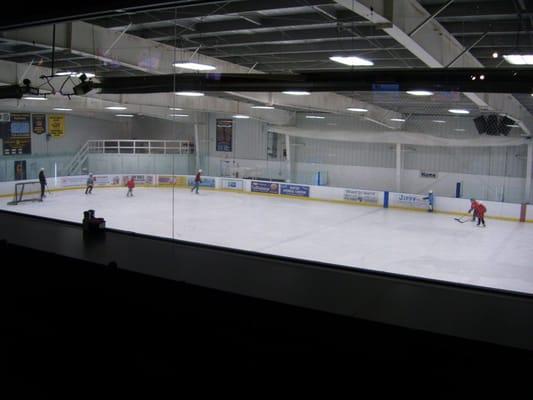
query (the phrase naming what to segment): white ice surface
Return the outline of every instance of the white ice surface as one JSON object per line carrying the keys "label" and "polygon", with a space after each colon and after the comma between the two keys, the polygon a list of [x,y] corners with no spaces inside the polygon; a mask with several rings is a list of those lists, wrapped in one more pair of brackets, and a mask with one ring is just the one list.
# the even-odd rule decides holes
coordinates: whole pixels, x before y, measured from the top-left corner
{"label": "white ice surface", "polygon": [[[134,197],[126,198],[126,188],[94,188],[92,195],[85,195],[83,190],[72,190],[52,193],[42,202],[25,202],[12,207],[6,204],[10,199],[0,199],[0,208],[18,212],[77,222],[81,222],[84,210],[94,209],[97,217],[105,217],[107,227],[164,237],[172,237],[172,214],[174,214],[174,237],[178,239],[355,267],[521,292],[533,293],[533,224],[493,220],[487,219],[487,228],[477,227],[471,222],[460,224],[449,215],[379,208],[236,193],[201,190],[198,196],[187,189],[153,188],[134,188]],[[171,205],[174,197],[174,211]]]}

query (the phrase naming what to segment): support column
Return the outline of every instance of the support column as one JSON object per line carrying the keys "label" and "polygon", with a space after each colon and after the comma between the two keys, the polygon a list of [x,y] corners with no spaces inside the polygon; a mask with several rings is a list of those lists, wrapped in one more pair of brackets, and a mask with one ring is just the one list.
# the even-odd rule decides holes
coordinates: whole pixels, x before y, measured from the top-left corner
{"label": "support column", "polygon": [[291,150],[290,137],[289,135],[285,135],[285,141],[286,155],[287,175],[287,180],[288,182],[292,182],[292,163]]}
{"label": "support column", "polygon": [[195,171],[199,171],[197,170],[200,169],[200,147],[199,132],[199,128],[197,123],[195,123],[194,125],[194,129],[195,149]]}
{"label": "support column", "polygon": [[401,192],[401,175],[402,155],[402,151],[401,144],[397,143],[396,146],[396,179],[395,184],[396,182],[395,188],[396,192]]}
{"label": "support column", "polygon": [[529,143],[531,144],[528,144],[527,159],[526,166],[526,175],[525,186],[524,203],[530,203],[531,187],[532,172],[533,164],[533,143]]}

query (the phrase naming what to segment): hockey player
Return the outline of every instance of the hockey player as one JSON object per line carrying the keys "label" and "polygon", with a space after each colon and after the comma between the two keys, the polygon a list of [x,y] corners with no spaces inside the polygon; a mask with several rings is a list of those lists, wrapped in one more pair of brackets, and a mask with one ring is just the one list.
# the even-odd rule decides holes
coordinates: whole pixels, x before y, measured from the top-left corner
{"label": "hockey player", "polygon": [[39,179],[41,190],[40,200],[42,201],[45,196],[45,188],[47,184],[46,178],[44,172],[44,168],[41,168],[38,176],[39,178]]}
{"label": "hockey player", "polygon": [[195,189],[196,190],[196,194],[199,194],[199,184],[202,182],[201,177],[202,169],[199,169],[195,177],[193,189],[192,187],[191,191],[192,193]]}
{"label": "hockey player", "polygon": [[427,200],[428,200],[428,212],[433,212],[434,197],[433,192],[434,191],[430,190],[427,196],[422,199]]}
{"label": "hockey player", "polygon": [[127,182],[126,186],[128,187],[127,197],[133,196],[133,191],[132,193],[134,186],[135,188],[135,181],[133,175]]}
{"label": "hockey player", "polygon": [[477,216],[477,206],[478,202],[473,198],[470,199],[471,203],[471,207],[468,211],[468,213],[472,212],[473,211],[472,221],[474,222]]}
{"label": "hockey player", "polygon": [[475,211],[478,219],[477,226],[481,226],[480,225],[481,222],[484,228],[485,226],[484,215],[487,210],[485,206],[480,202],[476,202],[476,207]]}
{"label": "hockey player", "polygon": [[92,192],[93,187],[95,179],[94,178],[92,173],[89,173],[89,174],[88,178],[86,182],[87,186],[85,192],[85,194],[91,194]]}

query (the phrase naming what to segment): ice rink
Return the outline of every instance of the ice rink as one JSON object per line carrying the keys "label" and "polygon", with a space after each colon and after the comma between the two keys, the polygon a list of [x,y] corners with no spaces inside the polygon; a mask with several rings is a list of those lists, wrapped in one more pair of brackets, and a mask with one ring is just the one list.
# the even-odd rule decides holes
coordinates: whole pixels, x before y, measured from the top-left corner
{"label": "ice rink", "polygon": [[533,224],[487,219],[487,228],[476,227],[471,221],[460,225],[451,215],[371,207],[238,193],[202,190],[198,196],[187,189],[153,188],[135,188],[134,197],[126,198],[126,188],[95,188],[92,195],[85,195],[82,189],[52,192],[43,202],[26,202],[13,206],[7,205],[9,198],[0,198],[0,208],[18,212],[77,222],[81,222],[84,210],[94,209],[97,217],[106,218],[107,227],[164,237],[305,259],[374,270],[529,293],[533,293]]}

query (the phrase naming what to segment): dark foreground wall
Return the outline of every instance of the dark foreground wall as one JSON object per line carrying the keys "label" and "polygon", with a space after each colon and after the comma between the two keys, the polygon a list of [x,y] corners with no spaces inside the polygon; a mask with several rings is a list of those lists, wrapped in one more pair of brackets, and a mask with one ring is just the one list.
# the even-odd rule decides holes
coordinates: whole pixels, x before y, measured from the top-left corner
{"label": "dark foreground wall", "polygon": [[[431,385],[435,393],[455,391],[477,378],[485,382],[477,390],[489,389],[504,376],[512,375],[515,381],[510,392],[527,382],[533,359],[531,352],[519,348],[446,335],[405,326],[443,326],[452,331],[493,338],[518,339],[526,345],[530,319],[516,320],[529,304],[530,298],[503,293],[481,292],[462,287],[447,287],[424,281],[404,281],[396,277],[338,270],[341,281],[327,271],[313,279],[298,271],[323,271],[324,265],[303,265],[287,259],[267,258],[240,252],[233,254],[244,260],[227,261],[222,249],[187,244],[162,241],[115,232],[107,232],[105,239],[84,239],[78,226],[1,213],[0,238],[11,238],[0,242],[2,261],[0,286],[3,296],[2,361],[12,384],[27,392],[46,390],[60,381],[80,383],[93,373],[99,374],[98,382],[137,377],[193,377],[209,380],[211,376],[270,376],[275,373],[291,378],[304,373],[308,385],[333,373],[341,380],[366,379],[386,376],[411,385]],[[336,307],[337,314],[264,299],[278,296],[294,303],[312,300],[324,308]],[[133,268],[148,267],[163,277],[174,265],[179,271],[174,278],[186,277],[191,279],[165,279],[128,270],[127,265]],[[343,316],[348,306],[358,305],[352,310],[375,318]],[[172,249],[174,263],[166,265],[162,248]],[[139,245],[144,241],[163,246],[155,253]],[[235,293],[198,286],[201,281],[212,287],[227,286]],[[250,292],[255,288],[263,299],[237,293]],[[72,254],[86,250],[86,261]],[[20,243],[26,240],[35,242],[31,247]],[[379,291],[379,280],[384,286],[388,291]],[[479,332],[493,327],[496,332]],[[129,240],[120,247],[121,237]],[[473,304],[478,295],[482,304]],[[128,249],[128,258],[120,253]]]}

